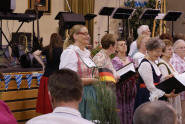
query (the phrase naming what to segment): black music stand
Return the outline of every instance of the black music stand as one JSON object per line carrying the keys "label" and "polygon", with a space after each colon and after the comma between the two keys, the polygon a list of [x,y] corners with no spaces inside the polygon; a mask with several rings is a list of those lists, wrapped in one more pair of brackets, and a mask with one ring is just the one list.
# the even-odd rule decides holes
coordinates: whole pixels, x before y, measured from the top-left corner
{"label": "black music stand", "polygon": [[152,9],[148,8],[150,9],[144,9],[143,13],[140,15],[139,19],[143,19],[148,20],[146,19],[154,20],[156,16],[160,13],[160,10],[158,9]]}
{"label": "black music stand", "polygon": [[109,18],[112,14],[115,8],[113,7],[104,7],[100,9],[99,14],[100,15],[108,16],[108,22],[107,31],[105,32],[109,33]]}
{"label": "black music stand", "polygon": [[73,25],[80,24],[85,25],[85,19],[83,15],[70,12],[60,12],[56,15],[55,20],[62,20],[64,24],[65,26],[66,24],[65,28],[70,29]]}
{"label": "black music stand", "polygon": [[174,21],[176,21],[182,14],[182,12],[178,11],[168,11],[166,15],[164,16],[163,20],[167,21],[171,21],[172,23],[172,36],[173,38],[174,25]]}
{"label": "black music stand", "polygon": [[87,13],[84,17],[86,21],[87,19],[89,21],[97,16],[98,15],[90,13],[88,15]]}
{"label": "black music stand", "polygon": [[117,8],[115,12],[113,14],[112,18],[117,19],[129,19],[127,18],[131,17],[131,14],[132,16],[135,9],[125,8]]}

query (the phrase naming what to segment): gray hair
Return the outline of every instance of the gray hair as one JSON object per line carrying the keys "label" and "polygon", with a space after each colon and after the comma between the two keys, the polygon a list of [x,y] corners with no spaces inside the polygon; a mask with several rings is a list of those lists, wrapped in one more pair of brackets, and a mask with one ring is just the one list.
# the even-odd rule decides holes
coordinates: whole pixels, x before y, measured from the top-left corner
{"label": "gray hair", "polygon": [[172,107],[171,105],[166,102],[162,101],[156,101],[154,102],[147,102],[139,106],[136,110],[134,114],[133,121],[134,124],[175,124],[177,121],[177,115],[175,111]]}
{"label": "gray hair", "polygon": [[176,41],[175,42],[173,45],[173,50],[175,50],[176,49],[178,44],[182,42],[185,43],[185,41],[181,39],[180,39]]}
{"label": "gray hair", "polygon": [[158,38],[156,37],[154,38],[150,38],[148,42],[146,43],[146,47],[147,51],[150,51],[155,50],[159,48],[163,49],[165,46],[164,42]]}
{"label": "gray hair", "polygon": [[137,32],[138,36],[142,35],[143,32],[149,29],[148,25],[141,25],[137,30]]}

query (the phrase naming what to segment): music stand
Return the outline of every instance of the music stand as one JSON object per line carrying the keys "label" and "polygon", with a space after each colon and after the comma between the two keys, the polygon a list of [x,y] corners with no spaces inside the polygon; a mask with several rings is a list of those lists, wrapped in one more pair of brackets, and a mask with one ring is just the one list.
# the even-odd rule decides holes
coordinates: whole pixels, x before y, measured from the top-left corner
{"label": "music stand", "polygon": [[89,20],[88,21],[96,17],[98,15],[90,13],[88,14],[87,14],[84,16],[85,20]]}
{"label": "music stand", "polygon": [[150,9],[144,9],[143,13],[140,15],[139,19],[143,19],[148,20],[146,19],[154,20],[156,16],[160,13],[160,10],[158,9],[152,9],[148,8]]}
{"label": "music stand", "polygon": [[62,20],[65,26],[65,28],[70,29],[73,25],[80,24],[85,25],[85,19],[83,15],[70,12],[60,12],[56,15],[55,20]]}
{"label": "music stand", "polygon": [[131,17],[131,14],[132,16],[135,9],[125,8],[117,8],[115,12],[113,14],[112,18],[117,19],[127,19]]}
{"label": "music stand", "polygon": [[115,8],[113,7],[104,7],[100,9],[99,14],[100,15],[108,16],[108,20],[107,31],[105,32],[109,33],[109,18],[112,14]]}
{"label": "music stand", "polygon": [[182,14],[182,12],[178,11],[168,11],[166,15],[164,16],[163,20],[168,21],[172,21],[172,38],[173,36],[174,25],[174,21],[176,21]]}

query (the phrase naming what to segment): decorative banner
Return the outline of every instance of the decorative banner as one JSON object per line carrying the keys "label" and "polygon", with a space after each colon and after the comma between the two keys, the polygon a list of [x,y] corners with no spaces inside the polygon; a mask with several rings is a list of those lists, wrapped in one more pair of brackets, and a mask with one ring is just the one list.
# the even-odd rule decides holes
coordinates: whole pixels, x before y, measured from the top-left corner
{"label": "decorative banner", "polygon": [[5,87],[6,91],[8,88],[8,86],[11,79],[11,75],[4,75]]}
{"label": "decorative banner", "polygon": [[[149,0],[134,0],[135,7],[145,7],[148,1]],[[131,2],[133,1],[124,0],[126,1],[124,3],[126,7],[127,7],[131,6]]]}
{"label": "decorative banner", "polygon": [[22,75],[21,74],[19,75],[15,75],[16,83],[17,83],[17,87],[19,90],[22,80]]}
{"label": "decorative banner", "polygon": [[40,85],[40,80],[43,74],[42,73],[38,73],[37,76],[38,85]]}
{"label": "decorative banner", "polygon": [[32,78],[32,74],[27,74],[26,76],[28,84],[28,88],[32,87],[31,86]]}

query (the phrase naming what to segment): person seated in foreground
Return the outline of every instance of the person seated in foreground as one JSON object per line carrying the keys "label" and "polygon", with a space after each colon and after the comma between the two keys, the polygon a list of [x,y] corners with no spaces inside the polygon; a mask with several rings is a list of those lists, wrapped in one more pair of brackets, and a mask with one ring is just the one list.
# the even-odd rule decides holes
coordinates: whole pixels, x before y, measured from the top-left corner
{"label": "person seated in foreground", "polygon": [[6,104],[1,100],[0,101],[0,124],[17,124],[17,122],[15,118],[14,117]]}
{"label": "person seated in foreground", "polygon": [[53,108],[54,109],[52,113],[47,114],[36,117],[28,121],[26,124],[93,124],[93,123],[87,120],[82,118],[80,112],[78,111],[78,107],[82,97],[83,90],[82,81],[75,71],[74,73],[74,71],[67,69],[62,69],[55,72],[50,76],[49,77],[48,84],[49,96],[51,100]]}
{"label": "person seated in foreground", "polygon": [[156,101],[154,102],[147,102],[139,106],[136,110],[134,114],[133,120],[133,124],[178,124],[177,117],[176,113],[172,106],[166,102],[162,101]]}

